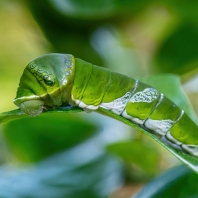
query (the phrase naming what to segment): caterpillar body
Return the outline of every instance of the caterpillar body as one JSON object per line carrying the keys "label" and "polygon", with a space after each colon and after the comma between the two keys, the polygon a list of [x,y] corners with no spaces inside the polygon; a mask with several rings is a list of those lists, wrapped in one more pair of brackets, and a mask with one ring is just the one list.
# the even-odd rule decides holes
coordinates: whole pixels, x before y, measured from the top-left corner
{"label": "caterpillar body", "polygon": [[16,97],[13,102],[25,113],[31,116],[36,116],[42,113],[43,109],[52,108],[69,104],[73,106],[78,106],[89,112],[96,110],[99,108],[106,109],[113,114],[119,115],[132,122],[145,128],[150,132],[154,134],[174,147],[194,156],[198,156],[198,126],[188,117],[184,111],[178,108],[175,104],[154,88],[139,81],[121,74],[116,73],[104,68],[96,66],[68,54],[47,54],[36,59],[29,63],[25,69],[20,81]]}

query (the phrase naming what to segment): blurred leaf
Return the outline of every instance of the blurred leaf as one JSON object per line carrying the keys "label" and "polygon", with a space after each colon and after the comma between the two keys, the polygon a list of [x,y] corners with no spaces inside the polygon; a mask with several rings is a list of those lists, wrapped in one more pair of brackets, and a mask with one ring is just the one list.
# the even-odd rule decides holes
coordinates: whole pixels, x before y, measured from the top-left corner
{"label": "blurred leaf", "polygon": [[181,86],[180,80],[179,76],[171,74],[161,74],[159,75],[155,75],[147,77],[142,78],[141,81],[150,85],[156,88],[168,98],[174,102],[179,108],[184,110],[187,115],[196,123],[198,122],[197,116],[196,115],[190,103]]}
{"label": "blurred leaf", "polygon": [[198,2],[196,0],[191,3],[188,2],[190,1],[184,0],[181,1],[177,0],[173,1],[169,0],[162,0],[161,3],[164,3],[164,6],[168,7],[171,11],[175,13],[180,20],[185,21],[189,21],[198,22],[197,20],[198,18]]}
{"label": "blurred leaf", "polygon": [[[84,0],[69,0],[71,1],[65,0],[43,0],[44,5],[45,4],[47,9],[51,9],[51,12],[59,14],[61,14],[61,17],[65,17],[88,20],[97,20],[106,19],[118,16],[121,17],[125,18],[127,13],[128,14],[132,14],[139,9],[145,7],[153,1],[139,0],[141,1],[133,0],[134,1],[128,0],[123,1],[117,0],[102,0],[98,1]],[[35,1],[35,5],[39,3]]]}
{"label": "blurred leaf", "polygon": [[133,77],[138,76],[143,76],[145,73],[142,62],[141,62],[138,51],[137,51],[131,43],[130,39],[121,31],[118,28],[116,29],[112,27],[108,26],[104,26],[99,28],[92,34],[91,41],[93,46],[97,51],[100,55],[103,58],[105,67],[115,72],[116,72]]}
{"label": "blurred leaf", "polygon": [[31,162],[37,161],[42,159],[53,154],[69,148],[83,141],[92,136],[96,132],[98,127],[91,123],[85,121],[71,114],[67,114],[62,115],[57,113],[58,114],[41,114],[40,116],[32,118],[33,117],[28,117],[11,121],[3,125],[4,135],[5,133],[6,140],[16,156],[22,161]]}
{"label": "blurred leaf", "polygon": [[[149,174],[153,174],[156,173],[159,161],[159,154],[155,147],[152,147],[148,145],[141,141],[137,140],[132,140],[128,142],[119,142],[109,145],[108,145],[107,149],[109,152],[114,154],[118,156],[127,163],[130,164],[134,163],[136,166],[141,168],[141,169]],[[146,154],[145,156],[145,152],[146,150]]]}
{"label": "blurred leaf", "polygon": [[178,166],[169,170],[162,175],[152,181],[143,188],[140,192],[136,194],[133,198],[177,198],[185,198],[189,197],[190,198],[194,198],[198,197],[198,174],[194,173],[184,166]]}
{"label": "blurred leaf", "polygon": [[30,10],[33,16],[45,35],[48,40],[52,45],[51,52],[72,54],[76,57],[82,58],[87,61],[95,63],[99,65],[103,65],[103,62],[101,58],[93,48],[90,43],[90,36],[93,30],[96,26],[100,25],[100,22],[88,22],[80,20],[76,20],[65,17],[61,14],[52,6],[50,1],[46,0],[40,1],[39,0],[31,1],[25,0],[27,6]]}
{"label": "blurred leaf", "polygon": [[31,166],[24,166],[20,168],[13,168],[6,166],[0,168],[0,197],[13,198],[64,198],[106,198],[114,189],[119,187],[122,183],[122,172],[123,168],[119,161],[104,152],[103,148],[98,140],[101,138],[99,133],[98,135],[93,137],[86,141],[67,151],[51,156],[46,159]]}
{"label": "blurred leaf", "polygon": [[183,74],[192,70],[196,69],[198,64],[197,46],[198,44],[198,27],[196,23],[183,23],[177,28],[175,30],[169,37],[164,39],[164,41],[159,48],[155,55],[155,62],[156,62],[155,66],[157,67],[159,71],[163,72],[174,73]]}
{"label": "blurred leaf", "polygon": [[136,13],[140,13],[140,8],[144,8],[148,6],[153,1],[147,1],[143,0],[139,1],[135,0],[136,1],[124,0],[126,1],[114,0],[103,0],[99,1],[83,0],[69,0],[71,1],[63,0],[48,0],[38,1],[40,0],[31,1],[25,0],[26,4],[30,10],[34,17],[46,36],[53,46],[52,52],[57,52],[73,54],[76,57],[81,58],[87,61],[97,65],[104,65],[103,59],[96,51],[91,44],[90,39],[93,33],[97,28],[107,24],[112,24],[117,25],[117,23],[128,20]]}

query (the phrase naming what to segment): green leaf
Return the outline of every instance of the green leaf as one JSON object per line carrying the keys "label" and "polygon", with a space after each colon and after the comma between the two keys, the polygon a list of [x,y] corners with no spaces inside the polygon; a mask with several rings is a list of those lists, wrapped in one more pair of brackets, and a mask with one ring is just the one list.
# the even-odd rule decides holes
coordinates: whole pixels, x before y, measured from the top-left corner
{"label": "green leaf", "polygon": [[[14,110],[13,110],[5,112],[0,113],[0,124],[7,121],[14,119],[26,117],[28,117],[28,115],[27,115],[20,110],[22,109],[16,109]],[[60,107],[55,109],[57,110],[49,110],[42,112],[45,113],[57,113],[55,112],[64,113],[72,113],[84,111],[81,108],[69,106],[65,106],[67,107]]]}
{"label": "green leaf", "polygon": [[[111,153],[120,157],[125,163],[130,164],[132,163],[139,167],[148,174],[152,174],[156,173],[159,161],[159,154],[155,147],[151,147],[151,146],[139,140],[130,140],[132,141],[124,142],[118,142],[107,146],[107,150]],[[140,157],[140,156],[144,156],[145,157]],[[145,152],[146,150],[146,154],[145,156]]]}
{"label": "green leaf", "polygon": [[198,59],[197,55],[198,35],[198,28],[196,23],[191,23],[187,22],[189,23],[183,23],[178,27],[172,33],[168,38],[166,38],[159,48],[155,55],[155,64],[154,64],[158,70],[162,72],[171,73],[184,74],[192,70],[197,69],[197,65]]}
{"label": "green leaf", "polygon": [[183,166],[178,166],[169,170],[152,181],[143,188],[140,192],[136,194],[133,198],[177,198],[175,197],[184,198],[190,197],[193,198],[198,197],[198,178],[197,174],[191,171],[187,167]]}
{"label": "green leaf", "polygon": [[181,20],[184,24],[186,21],[197,22],[198,16],[198,3],[197,1],[193,1],[193,4],[189,4],[189,1],[182,1],[162,0],[161,2],[171,10],[171,12],[175,13],[175,15],[179,18],[180,22]]}
{"label": "green leaf", "polygon": [[51,156],[46,159],[34,164],[34,166],[27,166],[23,165],[23,167],[6,166],[0,167],[0,198],[14,198],[55,198],[107,198],[112,191],[119,187],[123,179],[122,173],[123,171],[123,167],[121,163],[110,155],[104,152],[104,150],[101,146],[101,142],[97,140],[102,136],[95,136],[87,141],[68,150]]}
{"label": "green leaf", "polygon": [[[63,108],[61,108],[52,111],[48,111],[36,117],[28,117],[23,114],[18,110],[12,111],[11,110],[12,114],[7,114],[7,121],[9,118],[11,120],[3,125],[3,129],[6,139],[14,154],[22,161],[28,162],[32,162],[40,160],[46,157],[63,150],[70,148],[75,145],[85,140],[95,134],[98,128],[98,126],[92,122],[88,122],[79,117],[78,117],[70,112],[78,112],[83,110],[76,108],[67,108],[63,110]],[[61,115],[62,112],[67,112]],[[19,114],[14,114],[14,112]],[[19,118],[12,120],[14,118]]]}
{"label": "green leaf", "polygon": [[185,153],[181,151],[177,150],[173,148],[169,145],[167,143],[163,142],[153,134],[152,134],[146,130],[146,129],[139,126],[120,116],[115,114],[109,113],[109,111],[104,109],[101,109],[101,108],[97,110],[97,112],[102,114],[116,119],[119,120],[124,123],[140,131],[146,135],[150,137],[166,149],[176,157],[188,166],[193,170],[198,173],[198,158]]}
{"label": "green leaf", "polygon": [[98,1],[86,0],[42,0],[43,1],[37,0],[31,1],[25,0],[29,9],[46,37],[47,40],[51,43],[53,48],[52,51],[55,52],[69,53],[74,55],[76,57],[81,58],[89,62],[93,63],[97,65],[104,65],[104,62],[102,58],[96,51],[90,41],[94,31],[104,25],[110,24],[115,24],[117,27],[117,23],[121,21],[125,21],[130,19],[133,14],[140,12],[140,8],[145,8],[153,2],[151,1],[141,0],[137,1],[137,0],[133,1],[129,0],[122,1],[114,0],[102,0]]}
{"label": "green leaf", "polygon": [[[123,13],[124,14],[131,14],[138,9],[144,7],[146,7],[151,1],[148,2],[144,0],[138,0],[140,1],[134,0],[135,1],[127,0],[123,1],[113,0],[102,0],[98,1],[86,0],[73,0],[69,1],[65,0],[44,0],[43,2],[49,10],[50,8],[52,13],[61,14],[63,18],[64,17],[75,18],[82,20],[82,19],[93,20],[105,19],[115,17],[117,16],[124,17]],[[33,1],[30,3],[35,4],[37,4],[37,8],[41,2],[39,1]]]}

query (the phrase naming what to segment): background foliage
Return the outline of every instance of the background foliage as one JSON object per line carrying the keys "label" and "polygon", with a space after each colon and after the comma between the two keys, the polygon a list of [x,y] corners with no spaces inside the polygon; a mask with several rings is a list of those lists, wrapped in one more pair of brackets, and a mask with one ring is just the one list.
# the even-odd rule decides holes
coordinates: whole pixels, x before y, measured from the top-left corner
{"label": "background foliage", "polygon": [[[89,0],[1,0],[0,5],[0,84],[1,91],[0,98],[0,112],[16,108],[12,102],[15,95],[20,76],[29,61],[43,54],[52,52],[69,53],[92,63],[135,78],[141,78],[145,81],[149,79],[164,88],[169,97],[175,97],[181,105],[186,105],[188,113],[193,120],[197,119],[192,107],[197,111],[197,87],[198,57],[197,53],[198,39],[198,6],[196,2],[178,1],[162,0],[164,1],[108,0],[93,1]],[[2,166],[0,170],[0,197],[16,197],[25,198],[29,197],[50,198],[68,197],[99,198],[107,197],[124,198],[130,197],[149,181],[166,170],[168,171],[146,186],[136,197],[181,197],[197,197],[197,175],[184,166],[180,166],[169,170],[170,167],[180,164],[178,160],[159,145],[141,133],[115,120],[96,114],[79,113],[66,115],[61,114],[43,115],[37,118],[26,118],[12,121],[0,126],[0,146],[1,150],[0,161]],[[168,85],[168,79],[176,74],[176,79],[180,78],[185,92],[188,96],[192,105],[181,99],[175,91],[170,89],[172,80]],[[156,184],[161,187],[156,189]]]}

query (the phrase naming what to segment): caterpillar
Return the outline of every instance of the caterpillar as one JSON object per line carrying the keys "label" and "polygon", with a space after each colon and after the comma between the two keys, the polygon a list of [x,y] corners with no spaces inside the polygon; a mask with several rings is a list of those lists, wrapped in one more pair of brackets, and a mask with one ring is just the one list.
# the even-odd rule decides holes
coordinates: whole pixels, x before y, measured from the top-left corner
{"label": "caterpillar", "polygon": [[188,117],[184,111],[179,108],[171,101],[156,89],[137,80],[121,74],[113,72],[105,68],[99,67],[68,54],[58,54],[55,53],[42,56],[30,62],[25,69],[22,75],[17,92],[16,97],[13,101],[23,112],[31,116],[36,116],[43,112],[44,109],[53,108],[66,105],[77,106],[88,112],[95,111],[100,108],[108,110],[109,113],[116,114],[144,128],[175,148],[194,156],[198,156],[198,126]]}

